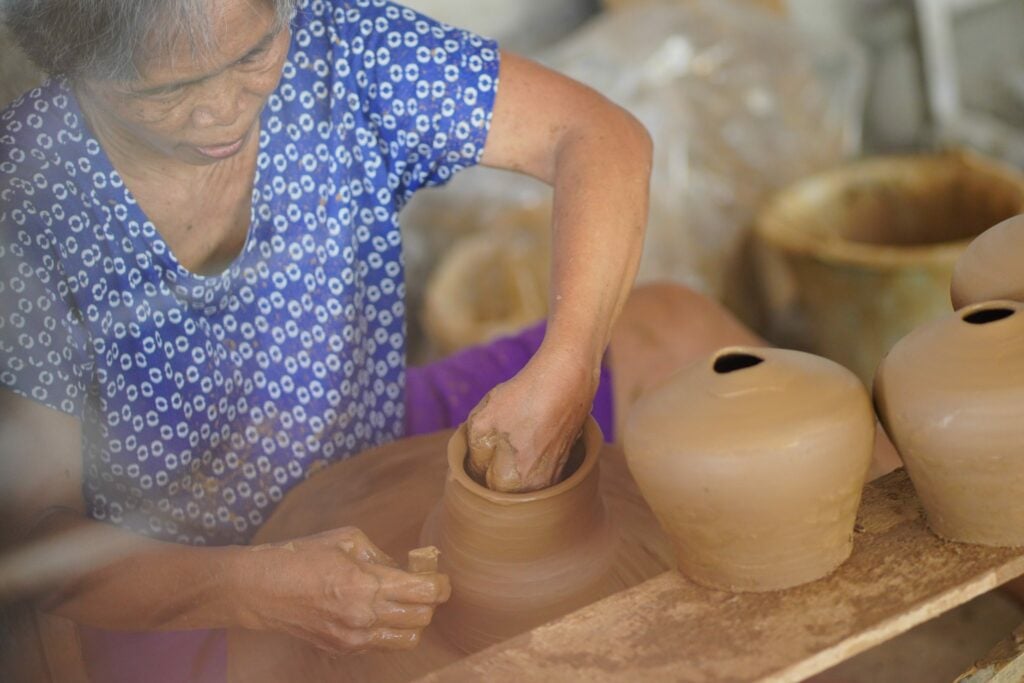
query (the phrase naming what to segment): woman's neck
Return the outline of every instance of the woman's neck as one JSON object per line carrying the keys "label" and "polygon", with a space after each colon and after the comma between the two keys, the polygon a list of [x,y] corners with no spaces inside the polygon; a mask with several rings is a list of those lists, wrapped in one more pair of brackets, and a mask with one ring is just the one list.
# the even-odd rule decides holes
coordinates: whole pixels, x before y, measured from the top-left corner
{"label": "woman's neck", "polygon": [[146,216],[154,225],[181,265],[193,272],[207,274],[218,272],[237,255],[248,233],[251,197],[258,151],[258,132],[249,136],[240,152],[229,158],[205,165],[191,164],[146,144],[93,106],[87,95],[79,97],[80,106],[90,129]]}

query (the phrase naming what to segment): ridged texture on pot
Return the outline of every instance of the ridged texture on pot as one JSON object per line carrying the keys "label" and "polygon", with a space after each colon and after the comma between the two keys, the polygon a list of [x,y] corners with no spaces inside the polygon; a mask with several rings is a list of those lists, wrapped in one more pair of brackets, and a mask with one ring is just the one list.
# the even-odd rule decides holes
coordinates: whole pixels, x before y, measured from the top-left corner
{"label": "ridged texture on pot", "polygon": [[880,365],[874,387],[875,403],[885,428],[900,453],[926,511],[930,529],[945,539],[994,546],[1024,546],[1024,305],[1010,301],[995,301],[969,306],[916,329],[896,345]]}
{"label": "ridged texture on pot", "polygon": [[[626,459],[640,489],[674,543],[679,570],[690,579],[709,587],[739,591],[764,591],[781,589],[812,581],[829,574],[847,559],[852,549],[853,526],[872,452],[875,420],[866,388],[851,372],[829,360],[801,352],[778,349],[733,347],[723,350],[684,369],[642,397],[631,412],[625,434]],[[759,364],[729,371],[729,363],[746,358],[761,359]]]}
{"label": "ridged texture on pot", "polygon": [[467,452],[464,427],[457,431],[448,446],[449,470],[443,498],[424,526],[421,541],[437,546],[441,552],[440,571],[450,576],[453,588],[452,599],[436,614],[435,623],[448,640],[464,651],[472,653],[590,603],[630,584],[616,576],[613,566],[617,540],[598,490],[599,476],[598,457],[603,440],[599,427],[590,419],[579,444],[583,461],[570,477],[548,489],[526,494],[496,493],[476,483],[466,474],[464,463]]}
{"label": "ridged texture on pot", "polygon": [[999,299],[1024,300],[1024,213],[1008,219],[985,231],[971,243],[957,261],[952,275],[951,298],[954,310],[968,305]]}

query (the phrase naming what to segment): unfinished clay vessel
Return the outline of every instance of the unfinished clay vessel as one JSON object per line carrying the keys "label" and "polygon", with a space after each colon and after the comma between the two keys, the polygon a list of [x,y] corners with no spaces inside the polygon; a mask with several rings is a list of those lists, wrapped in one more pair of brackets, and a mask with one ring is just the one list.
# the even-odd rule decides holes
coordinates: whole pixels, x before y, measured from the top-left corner
{"label": "unfinished clay vessel", "polygon": [[448,446],[449,470],[442,499],[428,518],[420,539],[441,549],[440,571],[449,575],[453,590],[451,600],[436,614],[434,623],[448,641],[467,653],[477,651],[585,605],[628,585],[612,571],[617,539],[598,490],[598,457],[603,441],[599,426],[590,418],[568,461],[565,479],[548,489],[522,494],[495,492],[477,483],[466,472],[467,451],[464,426],[455,433]]}
{"label": "unfinished clay vessel", "polygon": [[916,329],[893,348],[879,367],[874,386],[875,403],[886,430],[900,453],[927,514],[928,524],[937,535],[950,540],[994,546],[1024,546],[1024,304],[1008,301],[996,301],[969,306]]}
{"label": "unfinished clay vessel", "polygon": [[1024,261],[1024,213],[1003,221],[987,230],[974,240],[956,262],[952,275],[951,298],[955,310],[967,305],[999,299],[1024,301],[1024,270],[1021,266]]}
{"label": "unfinished clay vessel", "polygon": [[643,494],[674,543],[678,570],[691,580],[713,588],[738,591],[770,591],[806,583],[828,575],[847,559],[852,549],[852,530],[873,447],[875,424],[868,393],[853,373],[829,360],[801,352],[770,348],[729,347],[685,368],[642,397],[631,411],[625,433],[626,460]]}

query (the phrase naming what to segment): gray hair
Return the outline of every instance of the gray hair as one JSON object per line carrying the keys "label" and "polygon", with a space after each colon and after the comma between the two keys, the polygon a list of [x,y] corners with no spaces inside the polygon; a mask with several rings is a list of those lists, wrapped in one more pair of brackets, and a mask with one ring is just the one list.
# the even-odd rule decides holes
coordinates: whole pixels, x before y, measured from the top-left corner
{"label": "gray hair", "polygon": [[[132,80],[139,76],[139,65],[146,55],[168,50],[180,40],[187,40],[196,54],[211,47],[210,7],[216,0],[0,0],[0,13],[20,46],[34,63],[49,74],[77,79],[86,78]],[[273,7],[281,24],[289,21],[297,0],[251,0],[265,2]],[[172,30],[157,29],[168,25]]]}

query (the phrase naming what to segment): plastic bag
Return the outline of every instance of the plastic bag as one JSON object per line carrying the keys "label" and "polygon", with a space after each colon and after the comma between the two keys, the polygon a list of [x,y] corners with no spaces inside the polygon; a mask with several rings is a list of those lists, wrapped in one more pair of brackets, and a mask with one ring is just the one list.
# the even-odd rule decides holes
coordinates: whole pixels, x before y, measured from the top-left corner
{"label": "plastic bag", "polygon": [[[756,212],[768,196],[797,179],[833,166],[859,150],[866,66],[858,46],[833,38],[821,43],[767,12],[722,0],[696,0],[684,3],[653,3],[604,13],[539,57],[543,63],[591,86],[634,113],[647,127],[655,142],[650,218],[638,282],[670,278],[724,301],[749,321],[757,314],[747,310],[750,275],[743,248]],[[505,173],[473,170],[457,178],[448,188],[417,201],[404,225],[413,242],[407,256],[421,274],[430,270],[431,258],[458,236],[486,229],[491,216],[549,202],[551,193],[531,181],[520,181]]]}
{"label": "plastic bag", "polygon": [[741,246],[758,208],[772,193],[799,178],[834,165],[859,150],[866,64],[854,43],[816,42],[783,20],[751,7],[717,0],[663,3],[627,8],[606,15],[582,29],[544,59],[547,64],[593,87],[634,113],[648,128],[656,143],[651,195],[651,214],[639,280],[673,278],[722,300],[733,285],[728,280],[739,276]]}

